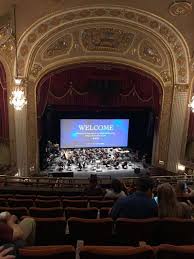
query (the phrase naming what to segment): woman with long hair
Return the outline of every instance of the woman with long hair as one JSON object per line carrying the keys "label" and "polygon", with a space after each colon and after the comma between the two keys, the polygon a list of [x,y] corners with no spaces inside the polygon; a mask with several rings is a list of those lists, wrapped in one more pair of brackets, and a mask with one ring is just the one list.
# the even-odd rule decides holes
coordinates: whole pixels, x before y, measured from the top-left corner
{"label": "woman with long hair", "polygon": [[187,218],[191,218],[191,210],[189,206],[185,203],[181,202],[178,202],[174,188],[169,183],[165,183],[158,186],[158,212],[159,217],[170,217]]}
{"label": "woman with long hair", "polygon": [[112,182],[112,186],[111,186],[112,188],[111,189],[107,189],[106,192],[105,196],[103,197],[108,198],[116,199],[118,198],[125,197],[126,195],[123,189],[124,189],[122,183],[117,179],[113,179]]}

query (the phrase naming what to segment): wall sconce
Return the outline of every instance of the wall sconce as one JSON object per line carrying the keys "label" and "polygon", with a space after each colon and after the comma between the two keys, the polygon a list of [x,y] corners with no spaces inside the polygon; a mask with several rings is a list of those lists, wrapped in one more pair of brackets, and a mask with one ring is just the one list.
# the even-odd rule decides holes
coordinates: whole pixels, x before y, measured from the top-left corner
{"label": "wall sconce", "polygon": [[189,107],[190,107],[192,112],[194,112],[194,97],[193,95],[191,101],[188,106]]}

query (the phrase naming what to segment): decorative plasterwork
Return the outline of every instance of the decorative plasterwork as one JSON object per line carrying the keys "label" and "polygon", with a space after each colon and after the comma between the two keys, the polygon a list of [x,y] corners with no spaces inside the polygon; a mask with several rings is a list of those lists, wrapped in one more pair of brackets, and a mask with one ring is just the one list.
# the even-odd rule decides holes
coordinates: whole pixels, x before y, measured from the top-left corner
{"label": "decorative plasterwork", "polygon": [[39,64],[37,64],[35,63],[32,68],[31,70],[31,74],[33,77],[37,77],[41,70],[42,70],[42,66]]}
{"label": "decorative plasterwork", "polygon": [[192,11],[192,3],[187,1],[173,1],[173,2],[169,7],[169,13],[173,16],[178,16],[185,15],[183,16],[190,14]]}
{"label": "decorative plasterwork", "polygon": [[[184,84],[189,82],[189,73],[188,64],[189,51],[183,37],[178,30],[166,21],[149,13],[139,10],[127,8],[124,9],[119,7],[87,7],[89,8],[75,9],[64,12],[57,13],[52,16],[47,17],[40,20],[35,24],[26,32],[24,34],[20,40],[20,43],[18,47],[19,53],[18,57],[20,66],[19,71],[23,77],[29,70],[28,65],[28,59],[35,45],[49,33],[49,32],[66,24],[71,28],[71,24],[82,23],[80,22],[88,21],[87,22],[101,19],[114,20],[115,22],[126,23],[134,27],[141,27],[141,29],[149,32],[164,43],[171,53],[172,56],[175,74],[175,82],[178,84]],[[181,63],[180,60],[180,55],[181,57]]]}
{"label": "decorative plasterwork", "polygon": [[175,85],[176,90],[180,92],[187,92],[189,89],[189,85],[187,84],[181,85],[183,84],[179,85]]}
{"label": "decorative plasterwork", "polygon": [[55,42],[51,43],[49,47],[44,51],[43,55],[43,59],[47,59],[54,58],[58,56],[63,55],[68,53],[72,45],[72,41],[73,41],[71,33],[57,39]]}
{"label": "decorative plasterwork", "polygon": [[139,55],[140,57],[148,62],[153,64],[154,65],[162,67],[162,58],[158,50],[152,43],[147,40],[143,40],[140,44],[139,49]]}
{"label": "decorative plasterwork", "polygon": [[105,27],[107,28],[93,28],[85,29],[81,34],[81,38],[82,44],[86,50],[91,51],[101,51],[116,52],[120,52],[122,53],[127,51],[131,45],[135,35],[129,32],[126,32],[120,29]]}
{"label": "decorative plasterwork", "polygon": [[172,82],[171,74],[170,71],[162,71],[160,74],[162,78],[165,83],[170,82]]}

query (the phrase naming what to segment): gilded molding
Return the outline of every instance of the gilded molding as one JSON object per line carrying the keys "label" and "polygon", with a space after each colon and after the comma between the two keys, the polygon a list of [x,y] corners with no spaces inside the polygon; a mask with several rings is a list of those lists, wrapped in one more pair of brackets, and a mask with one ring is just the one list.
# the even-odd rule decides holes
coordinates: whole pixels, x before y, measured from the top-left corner
{"label": "gilded molding", "polygon": [[180,92],[187,92],[189,89],[189,85],[187,84],[180,85],[182,84],[178,85],[176,83],[175,88],[176,90]]}
{"label": "gilded molding", "polygon": [[141,58],[155,66],[159,66],[161,67],[163,63],[162,61],[162,57],[159,52],[157,48],[150,42],[148,40],[144,40],[140,43],[139,48],[139,55]]}
{"label": "gilded molding", "polygon": [[192,3],[187,1],[181,0],[183,1],[173,1],[171,5],[170,3],[169,9],[169,13],[173,16],[184,16],[189,15],[192,11]]}
{"label": "gilded molding", "polygon": [[81,38],[82,44],[86,50],[91,51],[102,51],[115,52],[119,52],[123,53],[127,51],[130,47],[132,43],[134,38],[134,34],[129,32],[126,32],[121,29],[105,27],[99,28],[93,27],[95,28],[91,28],[83,30],[81,34]]}
{"label": "gilded molding", "polygon": [[[46,17],[40,21],[24,34],[20,40],[20,43],[18,49],[19,53],[19,61],[21,65],[19,73],[22,75],[26,74],[29,66],[25,64],[28,62],[28,58],[35,45],[50,31],[52,31],[60,26],[64,26],[66,23],[70,27],[71,23],[75,24],[76,23],[80,24],[86,21],[95,21],[99,18],[113,20],[116,24],[118,21],[122,22],[128,22],[129,26],[131,24],[134,28],[141,26],[142,30],[150,31],[153,34],[165,44],[171,52],[174,61],[175,69],[175,82],[179,84],[189,83],[189,71],[188,48],[182,36],[178,30],[174,27],[159,17],[154,16],[141,10],[138,10],[127,8],[124,9],[120,7],[109,7],[105,6],[103,7],[90,7],[74,9],[61,13],[57,13],[50,17]],[[182,57],[180,62],[179,56]]]}
{"label": "gilded molding", "polygon": [[72,45],[73,39],[71,34],[67,34],[64,36],[59,38],[52,43],[50,45],[44,52],[43,55],[43,59],[47,59],[54,58],[58,56],[63,55],[68,53]]}

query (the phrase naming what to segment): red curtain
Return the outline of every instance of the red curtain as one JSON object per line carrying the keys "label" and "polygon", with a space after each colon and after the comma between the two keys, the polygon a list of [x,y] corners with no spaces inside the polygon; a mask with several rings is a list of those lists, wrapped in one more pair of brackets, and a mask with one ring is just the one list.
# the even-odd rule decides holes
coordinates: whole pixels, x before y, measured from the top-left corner
{"label": "red curtain", "polygon": [[9,137],[8,119],[8,108],[7,95],[7,91],[6,76],[4,68],[1,62],[0,65],[0,140],[3,141],[7,140]]}
{"label": "red curtain", "polygon": [[[107,100],[109,109],[118,108],[116,109],[124,110],[127,108],[152,108],[156,115],[159,115],[160,109],[160,98],[162,98],[162,92],[160,86],[152,79],[135,71],[131,71],[125,68],[113,67],[107,69],[101,68],[97,65],[85,66],[52,72],[44,77],[39,83],[37,90],[37,110],[38,114],[39,136],[41,135],[41,118],[43,115],[47,105],[54,105],[60,109],[67,110],[80,110],[80,107],[84,107],[90,109],[97,109],[100,107],[103,95]],[[92,80],[111,80],[119,82],[119,90],[116,94],[111,91],[106,96],[103,90],[97,93],[91,90],[90,84]]]}

